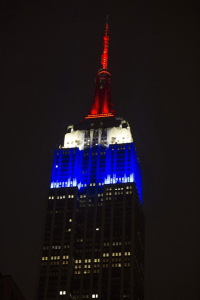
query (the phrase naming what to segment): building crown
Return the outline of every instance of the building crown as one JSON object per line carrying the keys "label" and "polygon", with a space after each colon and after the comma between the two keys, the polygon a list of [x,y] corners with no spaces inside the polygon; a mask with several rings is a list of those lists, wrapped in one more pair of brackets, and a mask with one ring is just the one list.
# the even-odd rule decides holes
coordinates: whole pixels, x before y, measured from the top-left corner
{"label": "building crown", "polygon": [[108,69],[107,70],[108,54],[109,39],[108,32],[108,14],[106,20],[105,34],[103,38],[103,52],[101,56],[101,60],[102,68],[98,71],[95,82],[95,88],[94,97],[92,105],[90,112],[91,113],[84,118],[86,119],[92,118],[107,117],[113,117],[114,115],[114,109],[113,105],[111,101],[111,75]]}

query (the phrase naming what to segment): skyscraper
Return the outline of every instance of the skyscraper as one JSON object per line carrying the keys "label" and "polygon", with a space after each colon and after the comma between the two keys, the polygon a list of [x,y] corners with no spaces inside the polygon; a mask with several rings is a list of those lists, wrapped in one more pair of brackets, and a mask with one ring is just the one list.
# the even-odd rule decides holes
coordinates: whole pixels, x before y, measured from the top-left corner
{"label": "skyscraper", "polygon": [[52,172],[51,183],[47,199],[42,256],[38,286],[38,299],[129,299],[140,300],[144,299],[144,218],[142,208],[142,176],[134,145],[129,123],[120,117],[116,117],[111,100],[111,74],[107,68],[109,39],[108,34],[108,21],[106,27],[103,45],[103,53],[101,59],[102,68],[98,72],[96,77],[94,97],[90,114],[86,116],[84,120],[75,125],[68,126],[64,141],[63,146],[55,150]]}

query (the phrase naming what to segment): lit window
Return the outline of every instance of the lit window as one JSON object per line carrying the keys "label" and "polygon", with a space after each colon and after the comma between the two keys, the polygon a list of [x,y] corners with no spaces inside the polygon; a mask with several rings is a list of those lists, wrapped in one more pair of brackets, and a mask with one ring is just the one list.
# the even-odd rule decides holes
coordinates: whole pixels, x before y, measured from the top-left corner
{"label": "lit window", "polygon": [[72,219],[69,219],[69,222],[72,222]]}
{"label": "lit window", "polygon": [[57,168],[58,168],[58,165],[54,166]]}
{"label": "lit window", "polygon": [[97,231],[99,231],[99,228],[96,228]]}

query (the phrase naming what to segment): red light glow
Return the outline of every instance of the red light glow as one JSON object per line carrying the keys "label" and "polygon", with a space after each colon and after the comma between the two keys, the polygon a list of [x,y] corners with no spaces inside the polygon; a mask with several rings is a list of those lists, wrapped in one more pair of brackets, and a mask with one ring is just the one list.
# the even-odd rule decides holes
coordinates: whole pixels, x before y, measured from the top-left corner
{"label": "red light glow", "polygon": [[103,40],[103,46],[104,46],[103,50],[103,54],[101,56],[101,61],[102,67],[103,69],[107,69],[108,52],[109,37],[108,36],[108,17],[107,15],[106,25],[105,34],[103,38],[104,42]]}
{"label": "red light glow", "polygon": [[85,119],[99,118],[106,117],[114,117],[114,114],[112,113],[104,113],[102,114],[93,114],[95,115],[92,114],[85,117]]}
{"label": "red light glow", "polygon": [[114,112],[113,105],[111,101],[111,75],[109,71],[107,70],[108,52],[108,44],[109,40],[108,33],[108,17],[107,15],[105,34],[103,38],[103,44],[104,46],[103,50],[103,54],[101,56],[101,60],[102,68],[98,73],[96,77],[94,97],[91,110],[89,115],[85,117],[86,119],[90,118],[109,117],[114,116]]}
{"label": "red light glow", "polygon": [[102,70],[98,72],[98,76],[99,75],[103,73],[107,73],[106,74],[110,75],[110,72],[103,70]]}

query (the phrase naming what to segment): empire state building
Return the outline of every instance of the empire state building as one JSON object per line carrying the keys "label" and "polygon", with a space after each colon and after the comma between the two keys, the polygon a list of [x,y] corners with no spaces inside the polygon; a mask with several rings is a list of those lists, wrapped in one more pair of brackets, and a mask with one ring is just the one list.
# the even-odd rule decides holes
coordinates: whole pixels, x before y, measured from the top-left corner
{"label": "empire state building", "polygon": [[144,218],[142,206],[142,176],[129,123],[121,117],[116,116],[111,99],[111,74],[107,67],[109,38],[108,33],[108,22],[106,22],[105,34],[103,38],[103,52],[101,58],[102,67],[98,72],[96,77],[94,97],[90,113],[78,124],[68,126],[62,147],[55,149],[50,187],[46,203],[45,220],[38,286],[37,299],[41,300],[70,299],[97,299],[110,300],[125,299],[144,300]]}

